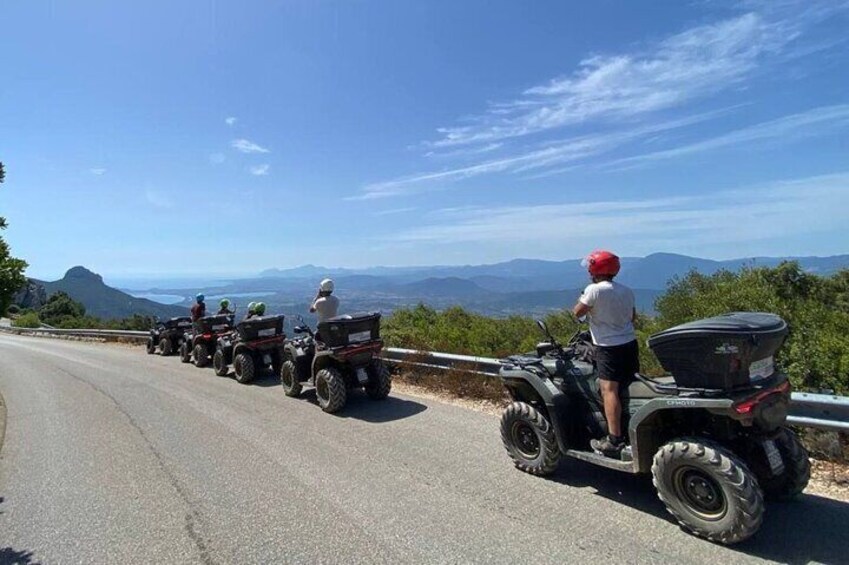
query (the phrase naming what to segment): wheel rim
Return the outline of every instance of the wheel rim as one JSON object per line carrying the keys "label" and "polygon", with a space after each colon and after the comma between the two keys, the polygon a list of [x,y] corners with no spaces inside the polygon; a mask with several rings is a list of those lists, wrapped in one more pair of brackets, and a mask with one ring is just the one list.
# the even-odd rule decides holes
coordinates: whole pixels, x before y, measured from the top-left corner
{"label": "wheel rim", "polygon": [[690,511],[702,519],[714,521],[722,518],[727,510],[727,503],[724,493],[719,485],[710,475],[699,469],[692,467],[682,467],[677,470],[673,478],[673,483],[678,496]]}
{"label": "wheel rim", "polygon": [[511,438],[517,450],[524,458],[532,460],[537,458],[540,453],[540,441],[533,427],[528,423],[524,421],[515,421],[511,427]]}
{"label": "wheel rim", "polygon": [[316,385],[316,393],[318,397],[322,400],[326,400],[329,395],[329,389],[327,381],[323,378],[318,378]]}

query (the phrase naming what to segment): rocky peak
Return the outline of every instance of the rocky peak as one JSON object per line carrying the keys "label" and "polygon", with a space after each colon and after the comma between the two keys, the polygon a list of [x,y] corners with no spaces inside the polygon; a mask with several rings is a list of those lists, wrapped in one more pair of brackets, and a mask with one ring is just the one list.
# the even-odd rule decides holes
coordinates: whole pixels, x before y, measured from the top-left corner
{"label": "rocky peak", "polygon": [[67,271],[64,277],[65,280],[74,279],[103,284],[103,280],[101,276],[89,270],[82,266],[75,266]]}

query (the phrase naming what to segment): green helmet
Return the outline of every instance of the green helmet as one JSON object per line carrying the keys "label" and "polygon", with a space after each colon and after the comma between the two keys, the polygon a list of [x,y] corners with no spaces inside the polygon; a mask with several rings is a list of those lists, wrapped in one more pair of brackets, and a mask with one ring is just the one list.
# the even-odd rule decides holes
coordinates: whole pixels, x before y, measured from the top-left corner
{"label": "green helmet", "polygon": [[257,302],[255,305],[255,311],[256,315],[261,316],[265,314],[266,309],[266,305],[262,302]]}
{"label": "green helmet", "polygon": [[220,300],[220,307],[225,309],[229,308],[230,304],[230,303],[229,299],[225,298],[224,298]]}
{"label": "green helmet", "polygon": [[251,302],[247,305],[248,313],[252,314],[255,313],[257,303],[255,302]]}

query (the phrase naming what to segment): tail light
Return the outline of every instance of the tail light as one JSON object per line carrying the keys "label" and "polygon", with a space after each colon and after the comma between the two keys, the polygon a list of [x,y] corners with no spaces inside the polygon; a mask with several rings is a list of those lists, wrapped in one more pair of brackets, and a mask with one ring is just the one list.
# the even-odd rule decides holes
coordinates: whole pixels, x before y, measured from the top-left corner
{"label": "tail light", "polygon": [[201,336],[205,339],[210,339],[212,338],[212,334],[210,333],[206,333]]}
{"label": "tail light", "polygon": [[738,403],[733,406],[736,413],[743,415],[750,414],[758,404],[768,397],[774,394],[782,394],[789,393],[791,389],[790,381],[785,381],[774,388],[762,391],[754,396]]}

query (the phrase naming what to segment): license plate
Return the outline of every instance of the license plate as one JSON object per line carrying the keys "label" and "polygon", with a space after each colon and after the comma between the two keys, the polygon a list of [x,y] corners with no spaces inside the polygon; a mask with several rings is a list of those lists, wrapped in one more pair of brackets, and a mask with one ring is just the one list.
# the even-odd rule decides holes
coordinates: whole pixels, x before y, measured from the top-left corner
{"label": "license plate", "polygon": [[358,368],[356,371],[357,376],[358,380],[361,384],[365,384],[368,380],[368,376],[366,370],[362,368]]}
{"label": "license plate", "polygon": [[771,356],[764,359],[756,361],[750,364],[749,369],[749,376],[751,381],[761,380],[770,376],[774,373],[774,358]]}
{"label": "license plate", "polygon": [[776,447],[773,440],[768,440],[763,442],[764,447],[771,470],[774,476],[777,476],[783,473],[784,469],[783,461],[780,453]]}
{"label": "license plate", "polygon": [[258,336],[263,337],[271,336],[275,335],[277,329],[273,328],[268,328],[266,329],[262,329],[257,332]]}
{"label": "license plate", "polygon": [[356,343],[371,340],[371,331],[363,331],[349,334],[349,343]]}
{"label": "license plate", "polygon": [[217,332],[225,329],[229,326],[225,325],[214,325],[213,327],[212,325],[212,330]]}

